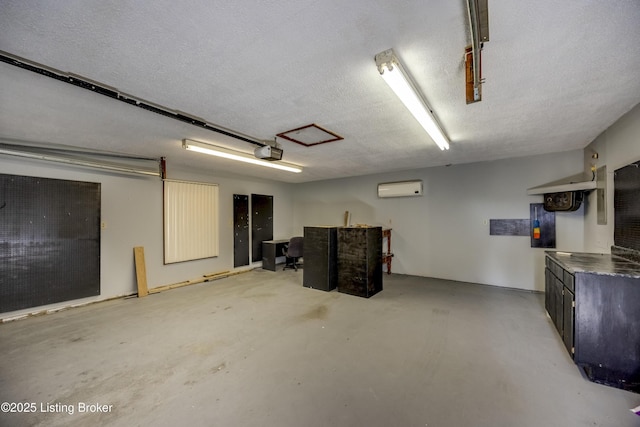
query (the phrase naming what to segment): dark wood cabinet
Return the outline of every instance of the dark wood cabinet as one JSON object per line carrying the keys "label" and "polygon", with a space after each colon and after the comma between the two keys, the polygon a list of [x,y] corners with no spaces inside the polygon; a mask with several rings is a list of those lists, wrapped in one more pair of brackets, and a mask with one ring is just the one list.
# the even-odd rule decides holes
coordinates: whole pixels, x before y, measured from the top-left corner
{"label": "dark wood cabinet", "polygon": [[305,287],[327,291],[331,291],[337,287],[337,227],[326,227],[319,226],[315,227],[304,227],[304,261],[305,265],[303,271],[303,286]]}
{"label": "dark wood cabinet", "polygon": [[545,307],[555,327],[561,336],[563,336],[563,269],[556,263],[548,258],[547,258],[545,274]]}
{"label": "dark wood cabinet", "polygon": [[339,292],[369,298],[382,290],[382,227],[340,227],[338,231],[338,260],[337,264],[338,274],[338,280],[337,287]]}
{"label": "dark wood cabinet", "polygon": [[564,285],[562,294],[563,302],[562,306],[563,308],[563,320],[562,335],[565,347],[573,359],[575,351],[574,344],[575,302],[574,293],[567,287]]}
{"label": "dark wood cabinet", "polygon": [[289,243],[289,239],[280,239],[278,240],[268,240],[262,242],[262,268],[267,270],[276,271],[277,258],[285,256],[283,251]]}
{"label": "dark wood cabinet", "polygon": [[575,302],[575,363],[582,367],[588,377],[594,381],[640,393],[640,279],[620,276],[607,276],[592,274],[576,273]]}
{"label": "dark wood cabinet", "polygon": [[[563,257],[546,256],[545,277],[545,307],[570,355],[591,381],[640,393],[640,309],[640,266],[605,254],[570,254]],[[595,266],[590,267],[589,261]]]}

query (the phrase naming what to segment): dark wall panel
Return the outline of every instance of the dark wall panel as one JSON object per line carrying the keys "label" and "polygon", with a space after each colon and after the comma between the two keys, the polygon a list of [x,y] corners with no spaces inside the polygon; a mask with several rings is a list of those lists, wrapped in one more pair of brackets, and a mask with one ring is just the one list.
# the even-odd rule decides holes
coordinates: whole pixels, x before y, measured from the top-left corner
{"label": "dark wall panel", "polygon": [[91,183],[0,174],[0,313],[81,298],[100,294],[100,206],[101,196],[99,183]]}
{"label": "dark wall panel", "polygon": [[616,170],[614,176],[614,213],[615,217],[614,234],[614,244],[618,246],[640,251],[640,162]]}
{"label": "dark wall panel", "polygon": [[501,236],[530,236],[530,229],[531,225],[529,219],[490,219],[490,235]]}
{"label": "dark wall panel", "polygon": [[234,267],[244,266],[249,264],[249,201],[247,195],[242,195],[234,194],[233,198],[234,220]]}
{"label": "dark wall panel", "polygon": [[273,240],[273,196],[267,195],[251,194],[251,213],[252,235],[252,262],[262,261],[262,242],[266,240]]}
{"label": "dark wall panel", "polygon": [[[530,203],[530,225],[531,247],[536,248],[556,248],[556,237],[555,212],[549,212],[544,209],[544,203]],[[536,219],[539,223],[540,227],[540,238],[534,238],[534,234],[533,230]]]}

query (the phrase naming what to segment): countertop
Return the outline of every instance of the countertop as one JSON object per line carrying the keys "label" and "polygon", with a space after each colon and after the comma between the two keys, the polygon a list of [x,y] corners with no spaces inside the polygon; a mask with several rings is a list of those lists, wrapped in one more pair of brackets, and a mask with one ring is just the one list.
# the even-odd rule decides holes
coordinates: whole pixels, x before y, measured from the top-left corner
{"label": "countertop", "polygon": [[620,256],[611,254],[569,252],[553,251],[545,251],[546,255],[558,263],[564,268],[572,273],[586,273],[622,276],[636,278],[640,278],[640,263],[634,262]]}

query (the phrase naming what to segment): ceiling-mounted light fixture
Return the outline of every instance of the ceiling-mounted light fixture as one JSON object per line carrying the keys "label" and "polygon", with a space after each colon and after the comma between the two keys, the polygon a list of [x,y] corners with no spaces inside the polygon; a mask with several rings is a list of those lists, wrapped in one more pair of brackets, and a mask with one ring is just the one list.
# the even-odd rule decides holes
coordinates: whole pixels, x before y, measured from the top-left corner
{"label": "ceiling-mounted light fixture", "polygon": [[[112,171],[153,176],[158,176],[162,178],[165,171],[164,166],[164,158],[152,158],[132,156],[110,152],[85,150],[75,147],[50,144],[46,146],[42,143],[6,139],[0,138],[0,155],[9,155],[13,156],[60,163],[77,166],[87,167]],[[149,166],[142,166],[148,162]],[[154,164],[154,168],[149,165]]]}
{"label": "ceiling-mounted light fixture", "polygon": [[296,173],[302,172],[302,168],[296,165],[280,162],[260,160],[251,155],[241,152],[225,148],[202,142],[187,139],[183,139],[183,148],[187,150],[215,156],[224,158],[248,163],[263,166]]}
{"label": "ceiling-mounted light fixture", "polygon": [[377,67],[382,77],[413,115],[439,147],[442,150],[449,150],[449,141],[441,127],[426,102],[415,87],[409,75],[404,69],[398,59],[395,55],[393,49],[389,49],[375,55],[375,59]]}

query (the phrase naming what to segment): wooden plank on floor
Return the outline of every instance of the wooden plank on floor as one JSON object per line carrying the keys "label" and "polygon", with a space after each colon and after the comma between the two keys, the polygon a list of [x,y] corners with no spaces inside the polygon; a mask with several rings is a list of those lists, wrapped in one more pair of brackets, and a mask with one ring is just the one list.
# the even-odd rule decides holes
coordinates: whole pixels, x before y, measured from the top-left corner
{"label": "wooden plank on floor", "polygon": [[138,293],[138,297],[142,297],[147,296],[149,292],[148,289],[146,271],[146,267],[144,255],[144,247],[134,247],[134,254],[135,264],[137,283]]}
{"label": "wooden plank on floor", "polygon": [[236,273],[231,273],[228,271],[223,271],[223,272],[207,274],[199,278],[184,281],[172,284],[155,287],[149,290],[149,293],[153,294],[181,287],[214,280],[220,278],[227,277],[233,274],[238,274]]}

